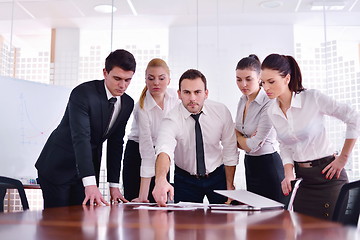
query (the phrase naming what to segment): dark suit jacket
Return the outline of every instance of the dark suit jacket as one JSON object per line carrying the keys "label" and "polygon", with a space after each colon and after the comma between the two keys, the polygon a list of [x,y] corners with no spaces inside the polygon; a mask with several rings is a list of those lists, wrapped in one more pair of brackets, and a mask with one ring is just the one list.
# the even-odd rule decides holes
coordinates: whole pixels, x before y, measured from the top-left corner
{"label": "dark suit jacket", "polygon": [[103,143],[107,138],[107,180],[110,182],[118,183],[119,181],[125,131],[125,128],[134,106],[134,102],[132,98],[126,94],[121,95],[121,110],[113,126],[105,137],[105,133],[110,114],[109,107],[104,84],[104,80],[96,80],[84,83],[74,88],[70,95],[69,101],[64,115],[58,127],[52,133],[48,139],[35,165],[40,175],[55,184],[63,184],[72,180],[95,175],[98,183],[101,162],[102,148]]}

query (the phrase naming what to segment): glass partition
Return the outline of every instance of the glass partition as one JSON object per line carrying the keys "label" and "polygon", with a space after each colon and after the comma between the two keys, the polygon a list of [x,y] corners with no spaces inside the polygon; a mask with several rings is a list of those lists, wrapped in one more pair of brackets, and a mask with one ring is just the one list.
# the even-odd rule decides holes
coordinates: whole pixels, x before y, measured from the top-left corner
{"label": "glass partition", "polygon": [[[235,83],[235,66],[240,59],[253,53],[258,55],[261,60],[273,52],[294,56],[298,61],[303,73],[305,87],[318,89],[342,102],[349,103],[360,112],[359,50],[360,36],[360,3],[356,1],[347,1],[344,10],[335,11],[328,5],[312,12],[309,7],[317,5],[310,1],[241,1],[229,0],[163,1],[159,0],[152,3],[142,0],[132,0],[133,6],[137,11],[137,16],[124,1],[114,1],[118,11],[113,14],[89,16],[90,5],[82,1],[41,1],[35,5],[31,5],[30,1],[13,1],[1,2],[0,35],[0,75],[72,88],[82,82],[95,79],[101,79],[104,60],[110,51],[119,48],[125,48],[134,54],[138,63],[137,71],[128,92],[136,101],[144,85],[144,71],[147,63],[151,58],[160,57],[168,62],[171,70],[171,86],[177,88],[178,77],[187,69],[196,67],[207,76],[209,83],[209,97],[227,105],[234,117],[238,100],[241,95]],[[353,154],[346,167],[351,181],[360,178],[359,144],[356,144]],[[343,124],[329,120],[329,133],[339,152],[342,145],[345,131]],[[58,19],[56,9],[50,9],[50,2],[57,2],[59,9],[68,2],[69,15],[82,12],[84,17]],[[52,12],[53,18],[41,17],[36,7]],[[237,186],[244,187],[243,171],[237,178]],[[87,26],[79,21],[85,19],[89,22]],[[242,155],[238,171],[242,171]],[[267,2],[278,5],[263,6]],[[319,1],[325,4],[329,1]]]}

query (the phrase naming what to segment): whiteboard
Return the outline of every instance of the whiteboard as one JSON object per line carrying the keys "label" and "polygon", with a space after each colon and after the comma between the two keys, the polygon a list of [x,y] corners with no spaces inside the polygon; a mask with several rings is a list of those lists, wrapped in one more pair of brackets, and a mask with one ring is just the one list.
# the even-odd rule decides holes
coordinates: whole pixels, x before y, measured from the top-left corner
{"label": "whiteboard", "polygon": [[60,122],[65,111],[67,102],[70,95],[71,89],[63,87],[38,83],[6,77],[0,76],[0,114],[0,175],[5,176],[22,179],[34,179],[38,176],[34,165],[48,137]]}

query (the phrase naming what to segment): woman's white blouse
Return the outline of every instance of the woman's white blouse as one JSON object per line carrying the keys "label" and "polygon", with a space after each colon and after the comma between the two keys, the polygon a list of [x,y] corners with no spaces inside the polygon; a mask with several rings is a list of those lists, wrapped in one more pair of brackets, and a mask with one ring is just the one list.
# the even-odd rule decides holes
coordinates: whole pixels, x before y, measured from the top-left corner
{"label": "woman's white blouse", "polygon": [[138,109],[137,120],[139,136],[139,145],[140,153],[142,161],[140,172],[140,177],[153,177],[155,174],[155,162],[156,158],[155,153],[155,149],[154,147],[156,143],[157,137],[160,127],[161,121],[166,115],[176,104],[180,102],[178,95],[175,89],[168,88],[165,94],[164,103],[164,109],[161,109],[157,104],[149,92],[147,90],[143,109],[140,108]]}
{"label": "woman's white blouse", "polygon": [[335,150],[329,141],[326,135],[324,115],[328,115],[337,118],[346,124],[346,139],[355,139],[359,136],[360,130],[360,118],[359,114],[346,104],[338,102],[317,90],[303,90],[298,94],[293,94],[290,108],[287,111],[285,116],[279,106],[279,101],[274,102],[269,108],[268,113],[270,118],[276,130],[280,146],[280,153],[283,164],[313,160],[334,154]]}
{"label": "woman's white blouse", "polygon": [[236,118],[236,129],[245,136],[247,137],[246,142],[247,146],[252,150],[246,153],[248,155],[257,156],[274,153],[278,144],[276,140],[276,132],[272,125],[267,113],[268,108],[274,100],[270,100],[267,96],[264,90],[261,88],[258,94],[254,100],[249,105],[246,116],[245,121],[243,121],[244,109],[248,98],[244,94],[239,100]]}

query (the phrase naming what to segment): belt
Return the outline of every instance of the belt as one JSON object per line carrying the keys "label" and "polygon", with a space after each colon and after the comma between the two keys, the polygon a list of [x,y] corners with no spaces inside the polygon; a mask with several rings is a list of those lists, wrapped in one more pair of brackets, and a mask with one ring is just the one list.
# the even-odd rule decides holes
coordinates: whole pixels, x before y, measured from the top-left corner
{"label": "belt", "polygon": [[175,165],[175,174],[178,174],[183,176],[188,177],[199,179],[203,179],[208,178],[219,173],[224,169],[224,165],[221,165],[212,172],[204,175],[205,176],[203,176],[196,174],[195,175],[191,174],[188,172]]}
{"label": "belt", "polygon": [[300,162],[294,162],[297,166],[305,168],[310,168],[318,166],[328,162],[335,159],[336,158],[332,155],[322,158],[310,161]]}

